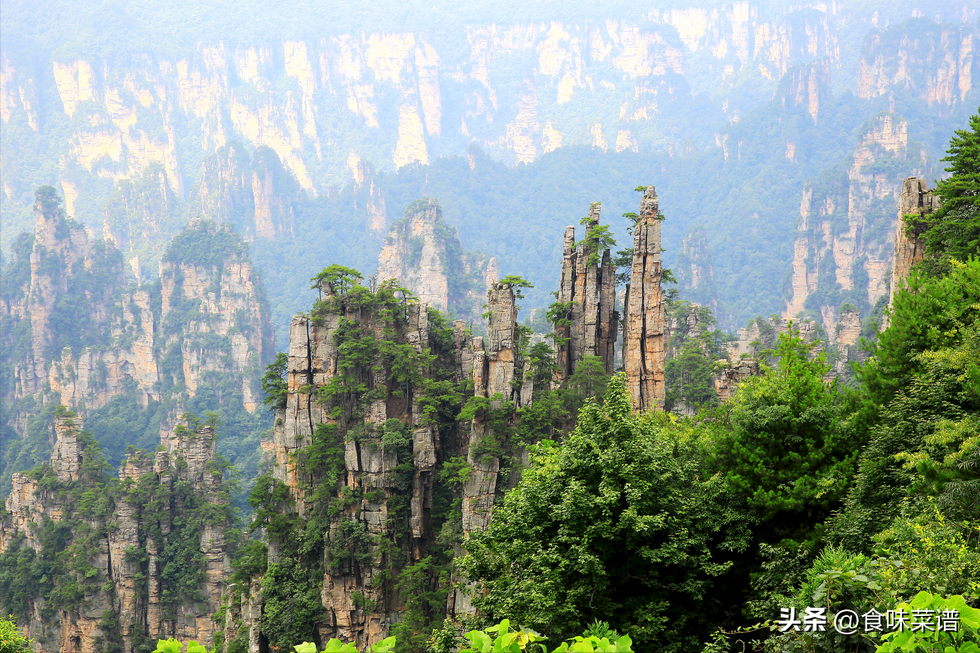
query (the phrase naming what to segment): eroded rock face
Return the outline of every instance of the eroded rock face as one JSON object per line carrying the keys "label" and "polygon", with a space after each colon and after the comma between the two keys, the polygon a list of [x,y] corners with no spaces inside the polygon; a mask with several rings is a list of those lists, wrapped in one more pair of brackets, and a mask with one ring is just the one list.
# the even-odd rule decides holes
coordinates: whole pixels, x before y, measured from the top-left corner
{"label": "eroded rock face", "polygon": [[911,215],[922,217],[931,213],[939,208],[940,200],[930,191],[926,180],[918,177],[909,177],[904,181],[898,200],[898,220],[896,225],[894,241],[894,254],[889,302],[889,306],[893,302],[895,293],[903,279],[908,276],[913,265],[923,259],[925,254],[925,243],[921,238],[908,236],[904,216]]}
{"label": "eroded rock face", "polygon": [[[420,301],[443,312],[449,311],[471,321],[479,321],[483,289],[500,275],[496,258],[488,258],[481,253],[464,251],[455,229],[443,220],[441,207],[434,199],[424,198],[411,204],[406,210],[404,216],[389,229],[379,256],[377,276],[379,281],[394,279],[414,293]],[[369,211],[383,211],[383,197],[381,206],[369,193],[365,201]]]}
{"label": "eroded rock face", "polygon": [[[345,507],[329,521],[326,548],[342,546],[353,523],[370,541],[360,558],[340,564],[324,564],[320,593],[324,613],[317,626],[323,641],[334,637],[363,644],[376,642],[387,636],[400,615],[399,600],[392,584],[381,580],[390,564],[388,546],[401,550],[409,565],[425,557],[433,540],[431,517],[436,468],[446,455],[459,455],[463,449],[454,432],[443,432],[423,411],[420,386],[400,384],[389,391],[391,361],[380,350],[373,360],[350,369],[340,343],[345,342],[340,334],[354,328],[374,342],[390,341],[421,355],[437,349],[429,326],[429,308],[423,303],[408,304],[398,319],[379,309],[357,307],[347,296],[335,296],[324,286],[322,298],[336,308],[310,317],[295,317],[291,323],[285,408],[278,412],[271,445],[273,477],[286,485],[293,500],[291,512],[308,519],[318,500],[311,493],[312,471],[301,465],[301,452],[329,429],[343,442],[343,470],[337,490],[361,492],[362,499]],[[254,588],[250,596],[233,595],[228,604],[230,616],[224,627],[231,639],[243,623],[250,632],[250,650],[258,650],[258,630],[264,608],[262,594]],[[459,320],[453,325],[451,351],[440,351],[458,383],[471,373],[474,366],[473,340]],[[375,398],[354,406],[346,397],[323,401],[322,389],[346,373],[360,379]],[[277,564],[289,544],[268,536],[269,564]],[[386,444],[382,434],[398,428],[410,444],[402,449]],[[405,513],[391,514],[391,500],[405,500]],[[404,488],[404,465],[411,461],[410,489]],[[401,524],[405,526],[404,540],[397,536]]]}
{"label": "eroded rock face", "polygon": [[582,242],[575,243],[575,226],[567,226],[565,231],[558,301],[570,305],[567,317],[571,324],[557,327],[556,332],[560,343],[557,348],[555,383],[561,383],[573,374],[579,363],[585,356],[599,356],[607,373],[614,372],[614,355],[619,315],[615,309],[615,269],[612,265],[610,252],[606,250],[599,261],[590,240],[593,229],[599,225],[601,206],[598,202],[592,204],[586,222],[586,235]]}
{"label": "eroded rock face", "polygon": [[447,311],[449,299],[449,283],[445,260],[446,248],[442,234],[437,234],[437,229],[442,222],[441,209],[434,200],[419,200],[418,205],[407,210],[404,222],[393,226],[379,256],[378,273],[379,280],[396,279],[415,294],[423,302],[443,312]]}
{"label": "eroded rock face", "polygon": [[[51,202],[37,204],[35,234],[28,261],[19,260],[25,273],[21,287],[5,287],[0,313],[19,340],[3,352],[3,363],[13,370],[13,384],[2,388],[6,403],[30,397],[41,407],[53,399],[44,389],[49,386],[56,403],[84,412],[104,407],[114,398],[133,389],[140,404],[163,399],[161,387],[194,396],[209,374],[233,374],[245,408],[254,413],[261,398],[259,383],[260,368],[275,350],[269,312],[258,276],[243,251],[228,254],[213,264],[198,264],[182,260],[160,264],[161,289],[127,286],[121,256],[111,243],[92,240]],[[26,423],[18,413],[4,416],[21,435],[25,433]],[[232,235],[213,226],[210,236]]]}
{"label": "eroded rock face", "polygon": [[624,323],[623,363],[634,407],[641,410],[662,409],[665,397],[664,368],[665,297],[661,287],[662,266],[661,251],[661,220],[659,212],[659,202],[654,186],[648,186],[641,201],[639,217],[635,227],[632,271],[624,302]]}
{"label": "eroded rock face", "polygon": [[850,295],[852,303],[866,316],[879,300],[889,294],[889,272],[893,266],[893,248],[890,235],[894,228],[894,209],[900,177],[893,170],[922,170],[926,165],[919,153],[909,148],[908,127],[906,122],[891,114],[875,117],[862,136],[837,185],[808,185],[802,193],[799,224],[794,245],[790,296],[783,314],[783,318],[794,318],[804,311],[811,310],[820,314],[823,326],[831,335],[835,334],[840,303],[829,303],[815,294],[819,286],[836,285]]}
{"label": "eroded rock face", "polygon": [[[316,627],[323,641],[333,637],[366,645],[388,636],[402,609],[393,584],[381,580],[391,573],[391,550],[398,550],[403,558],[399,565],[410,565],[426,557],[435,540],[432,513],[437,469],[450,457],[460,457],[469,464],[470,472],[462,488],[461,527],[464,534],[484,528],[500,490],[500,454],[484,444],[492,429],[481,414],[471,421],[448,424],[427,417],[420,383],[393,384],[392,361],[379,349],[374,358],[351,367],[349,344],[356,337],[412,350],[421,356],[438,355],[440,373],[458,384],[472,379],[476,396],[491,399],[490,405],[499,409],[505,400],[522,406],[531,398],[531,381],[524,382],[524,364],[521,358],[514,289],[507,283],[498,283],[488,292],[489,328],[486,338],[472,338],[461,319],[453,323],[451,333],[433,331],[428,306],[414,303],[365,308],[346,295],[334,295],[328,286],[321,289],[323,302],[332,308],[309,317],[295,317],[291,323],[285,407],[278,412],[271,445],[273,477],[285,484],[293,501],[286,510],[308,520],[324,497],[311,495],[318,471],[302,466],[303,450],[330,432],[342,443],[343,471],[338,479],[337,496],[359,491],[361,500],[348,503],[330,518],[326,533],[326,550],[343,545],[352,527],[364,533],[364,554],[339,564],[330,563],[331,554],[326,553],[320,596],[324,612]],[[254,588],[250,594],[229,588],[225,634],[232,639],[242,626],[249,632],[250,650],[258,651],[258,631],[267,598]],[[372,399],[354,404],[343,394],[325,399],[324,388],[356,377]],[[278,563],[288,552],[290,544],[267,535],[270,565]],[[449,601],[450,614],[471,612],[466,594],[453,591]],[[387,443],[393,429],[400,431],[404,449]],[[410,461],[410,482],[405,464]]]}
{"label": "eroded rock face", "polygon": [[[14,491],[6,500],[7,515],[0,519],[0,553],[19,537],[24,545],[40,552],[43,545],[39,538],[44,523],[71,520],[73,527],[66,546],[84,559],[98,583],[89,584],[82,600],[56,610],[48,610],[41,595],[29,597],[31,619],[26,625],[29,636],[35,639],[38,653],[69,651],[92,653],[103,650],[101,641],[117,641],[126,651],[132,650],[137,636],[169,637],[210,643],[215,632],[211,618],[220,606],[221,593],[231,568],[223,531],[230,524],[220,519],[212,520],[198,532],[198,548],[205,560],[199,600],[186,596],[188,589],[173,587],[165,574],[163,554],[171,540],[185,537],[177,511],[189,509],[181,503],[192,498],[197,506],[220,503],[221,474],[214,474],[209,464],[215,459],[215,439],[212,427],[184,428],[154,458],[142,451],[129,452],[118,470],[122,489],[116,496],[111,514],[83,512],[70,496],[86,491],[93,479],[83,477],[82,466],[91,451],[81,433],[81,420],[69,411],[56,416],[56,440],[50,462],[52,476],[61,486],[54,490],[41,489],[52,480],[14,473]],[[54,582],[72,582],[73,568]],[[150,507],[155,499],[165,508],[155,511]],[[175,483],[184,484],[175,496]]]}

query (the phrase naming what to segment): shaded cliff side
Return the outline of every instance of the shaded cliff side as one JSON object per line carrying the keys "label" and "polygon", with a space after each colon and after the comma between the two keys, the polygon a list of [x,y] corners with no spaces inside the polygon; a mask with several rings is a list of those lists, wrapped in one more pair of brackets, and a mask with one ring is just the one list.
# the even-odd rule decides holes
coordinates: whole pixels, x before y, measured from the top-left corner
{"label": "shaded cliff side", "polygon": [[634,408],[641,410],[662,409],[665,397],[664,364],[665,297],[661,285],[663,266],[661,256],[661,223],[663,218],[659,210],[659,201],[653,185],[646,188],[641,201],[638,219],[635,225],[631,277],[624,298],[623,367],[626,374]]}
{"label": "shaded cliff side", "polygon": [[927,180],[916,177],[908,177],[904,182],[898,197],[898,206],[893,248],[894,253],[892,269],[892,280],[889,296],[889,306],[892,304],[895,292],[899,288],[901,281],[909,275],[913,265],[923,260],[925,253],[925,244],[918,233],[908,233],[908,225],[905,220],[906,216],[923,217],[937,210],[941,201],[929,191]]}
{"label": "shaded cliff side", "polygon": [[895,204],[898,200],[900,184],[910,167],[925,167],[925,157],[909,139],[907,123],[891,114],[884,114],[874,119],[868,126],[857,148],[844,165],[807,186],[802,197],[788,301],[782,316],[793,317],[803,314],[819,319],[835,344],[839,314],[843,305],[853,306],[863,318],[869,316],[876,305],[889,295],[894,247],[892,241],[895,225]]}
{"label": "shaded cliff side", "polygon": [[610,251],[599,242],[601,203],[592,203],[588,216],[581,221],[585,224],[585,237],[576,244],[574,225],[565,228],[561,274],[557,298],[560,322],[555,326],[556,346],[556,365],[555,382],[559,384],[569,379],[585,356],[599,357],[607,374],[613,374],[615,346],[618,333],[619,313],[616,309],[615,270],[612,264]]}
{"label": "shaded cliff side", "polygon": [[224,639],[253,649],[284,644],[292,637],[338,638],[362,643],[375,642],[393,632],[406,639],[423,636],[448,615],[470,612],[467,593],[452,590],[446,582],[457,547],[468,532],[484,528],[495,500],[514,481],[512,429],[517,410],[530,402],[533,388],[526,369],[513,289],[506,283],[495,284],[488,293],[489,325],[487,337],[471,337],[461,320],[450,325],[438,311],[406,297],[396,281],[384,281],[373,290],[358,283],[349,270],[338,275],[327,268],[320,284],[321,298],[308,316],[295,317],[290,328],[290,346],[272,441],[272,470],[257,485],[252,499],[267,548],[262,573],[234,578],[226,598]]}

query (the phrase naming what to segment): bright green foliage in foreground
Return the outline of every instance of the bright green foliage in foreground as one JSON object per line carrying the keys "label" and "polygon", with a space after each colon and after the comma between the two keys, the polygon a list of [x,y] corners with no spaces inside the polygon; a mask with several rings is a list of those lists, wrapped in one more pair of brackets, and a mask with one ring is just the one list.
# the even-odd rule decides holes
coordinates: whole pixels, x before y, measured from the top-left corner
{"label": "bright green foliage in foreground", "polygon": [[173,638],[169,638],[166,640],[158,640],[156,648],[153,653],[210,653],[204,645],[199,644],[193,640],[189,641],[185,651],[181,642]]}
{"label": "bright green foliage in foreground", "polygon": [[[338,639],[330,639],[322,649],[318,650],[315,644],[310,642],[304,642],[293,647],[296,653],[361,653],[356,645],[349,643],[343,643]],[[181,642],[173,638],[165,640],[159,640],[153,653],[213,653],[203,646],[192,640],[188,643],[185,651]],[[366,649],[362,653],[391,653],[395,644],[395,637],[389,637]],[[0,653],[8,653],[2,647],[2,640],[0,640]],[[0,629],[4,623],[0,621]],[[0,636],[4,632],[0,630]]]}
{"label": "bright green foliage in foreground", "polygon": [[[488,627],[481,631],[475,630],[465,633],[465,637],[470,643],[470,647],[460,649],[459,653],[548,653],[548,647],[541,642],[548,639],[530,630],[511,629],[509,620],[504,619],[498,625]],[[584,636],[576,636],[562,643],[556,648],[552,649],[551,653],[633,653],[631,637],[625,635],[620,637],[613,630],[598,636],[592,633],[591,627]]]}
{"label": "bright green foliage in foreground", "polygon": [[[330,639],[323,648],[318,651],[316,645],[310,642],[306,642],[294,646],[296,653],[361,653],[356,645],[352,643],[343,644],[339,639]],[[391,636],[364,650],[364,653],[390,653],[395,646],[396,638]]]}
{"label": "bright green foliage in foreground", "polygon": [[472,599],[486,620],[512,619],[560,640],[581,631],[585,620],[604,619],[632,636],[642,650],[723,652],[755,649],[784,652],[905,650],[970,651],[974,635],[934,642],[922,634],[887,637],[837,634],[831,627],[816,633],[771,633],[766,623],[779,617],[779,607],[825,606],[831,616],[842,609],[885,611],[926,601],[974,606],[980,599],[980,304],[980,260],[952,261],[946,274],[934,277],[915,270],[906,289],[897,291],[888,329],[880,334],[871,358],[856,373],[861,386],[848,390],[824,379],[829,367],[794,333],[779,336],[762,375],[743,382],[732,401],[685,419],[630,413],[620,378],[609,382],[604,405],[587,403],[573,432],[559,446],[547,441],[538,446],[519,486],[496,508],[488,530],[473,536],[461,566],[479,585]]}
{"label": "bright green foliage in foreground", "polygon": [[12,616],[8,618],[0,618],[0,653],[28,653],[33,650],[31,646],[32,641],[26,638],[21,635]]}
{"label": "bright green foliage in foreground", "polygon": [[887,634],[882,637],[887,641],[877,649],[877,653],[891,653],[895,652],[908,653],[930,653],[934,651],[954,651],[958,653],[980,653],[980,636],[980,610],[968,606],[961,595],[945,599],[927,592],[919,592],[911,602],[898,604],[897,609],[913,614],[913,610],[933,610],[941,613],[950,610],[957,611],[959,618],[960,628],[959,632],[943,632],[927,631],[913,632],[909,630]]}

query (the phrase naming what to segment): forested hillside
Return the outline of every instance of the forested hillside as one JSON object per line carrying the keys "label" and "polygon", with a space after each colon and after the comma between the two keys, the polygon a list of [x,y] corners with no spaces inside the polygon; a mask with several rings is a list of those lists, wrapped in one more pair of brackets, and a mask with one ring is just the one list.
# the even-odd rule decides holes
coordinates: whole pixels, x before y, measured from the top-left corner
{"label": "forested hillside", "polygon": [[[291,321],[289,349],[269,365],[261,383],[276,424],[262,447],[269,455],[249,494],[251,539],[236,529],[234,471],[213,449],[220,416],[183,414],[154,454],[131,446],[115,480],[96,440],[63,405],[32,412],[53,415],[55,440],[50,459],[29,473],[17,472],[0,521],[0,605],[24,625],[41,650],[152,651],[154,637],[204,640],[222,652],[281,650],[303,641],[314,647],[336,638],[381,650],[435,652],[465,649],[462,631],[478,649],[544,637],[553,652],[574,646],[613,651],[901,651],[934,644],[969,650],[980,641],[980,558],[977,508],[980,401],[980,218],[980,112],[952,138],[946,159],[951,176],[929,193],[915,177],[902,185],[893,290],[882,328],[871,325],[865,358],[845,377],[830,360],[841,353],[813,322],[757,321],[734,339],[714,330],[710,309],[679,300],[661,258],[662,226],[669,222],[651,185],[630,217],[633,245],[615,256],[599,204],[591,204],[582,227],[565,230],[559,288],[546,316],[553,332],[544,341],[519,322],[520,302],[531,283],[507,274],[488,289],[484,338],[419,301],[395,279],[373,280],[335,263],[310,279],[317,300]],[[244,245],[231,234],[198,222],[168,252],[165,263],[189,270],[244,255]],[[39,240],[48,223],[72,230],[47,187],[38,191]],[[903,611],[929,628],[866,620]],[[864,628],[843,629],[840,614],[864,618]],[[618,281],[626,281],[621,312],[614,309]],[[435,208],[422,201],[409,218]]]}
{"label": "forested hillside", "polygon": [[865,0],[797,5],[750,1],[658,4],[381,3],[373,6],[156,3],[55,1],[46,11],[12,0],[0,16],[0,119],[3,129],[0,258],[0,650],[21,653],[176,653],[191,639],[213,652],[474,653],[533,651],[807,652],[980,651],[980,76],[978,10],[970,3]]}

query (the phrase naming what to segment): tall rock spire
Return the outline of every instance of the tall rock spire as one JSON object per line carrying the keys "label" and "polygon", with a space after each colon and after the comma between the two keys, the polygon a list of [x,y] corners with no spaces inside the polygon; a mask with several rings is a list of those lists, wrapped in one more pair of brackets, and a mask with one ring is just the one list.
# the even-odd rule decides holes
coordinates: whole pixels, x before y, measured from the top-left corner
{"label": "tall rock spire", "polygon": [[919,238],[906,235],[906,227],[904,216],[912,214],[920,217],[930,214],[939,208],[940,200],[929,190],[926,179],[909,177],[904,180],[902,191],[899,196],[898,217],[895,236],[893,264],[889,300],[889,306],[893,302],[896,289],[898,288],[900,280],[908,276],[913,265],[924,258],[925,243]]}
{"label": "tall rock spire", "polygon": [[634,407],[641,410],[654,408],[663,409],[665,395],[664,375],[665,355],[664,346],[665,298],[661,286],[662,267],[661,252],[661,222],[658,197],[653,185],[647,187],[640,205],[639,218],[635,227],[631,282],[628,286],[624,303],[625,323],[623,349],[624,368]]}
{"label": "tall rock spire", "polygon": [[619,314],[614,310],[615,298],[615,273],[609,250],[604,251],[600,262],[595,260],[594,250],[597,246],[590,238],[599,223],[601,204],[597,202],[591,205],[589,214],[585,221],[586,235],[583,241],[575,243],[575,226],[568,226],[565,230],[561,276],[558,301],[569,306],[566,316],[567,325],[560,325],[555,329],[559,339],[557,357],[558,365],[555,380],[560,383],[572,375],[580,361],[586,356],[597,356],[602,359],[606,372],[610,374],[614,371],[614,350]]}

